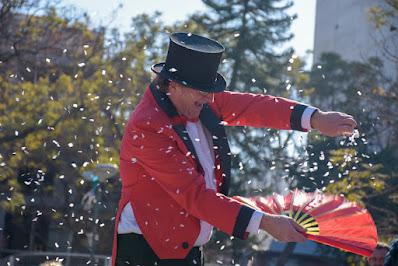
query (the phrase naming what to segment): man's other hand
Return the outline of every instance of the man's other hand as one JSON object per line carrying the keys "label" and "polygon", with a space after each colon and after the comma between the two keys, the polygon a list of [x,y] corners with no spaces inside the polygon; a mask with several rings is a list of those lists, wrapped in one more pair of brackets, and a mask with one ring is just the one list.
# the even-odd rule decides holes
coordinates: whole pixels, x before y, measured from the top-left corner
{"label": "man's other hand", "polygon": [[330,137],[343,136],[350,136],[353,134],[354,130],[357,126],[357,122],[355,121],[353,117],[347,114],[339,112],[325,112],[318,110],[311,116],[311,126],[322,134]]}
{"label": "man's other hand", "polygon": [[260,225],[260,229],[264,230],[276,239],[283,242],[302,242],[306,240],[302,233],[306,232],[302,227],[297,224],[292,218],[286,216],[280,215],[264,214],[261,221]]}

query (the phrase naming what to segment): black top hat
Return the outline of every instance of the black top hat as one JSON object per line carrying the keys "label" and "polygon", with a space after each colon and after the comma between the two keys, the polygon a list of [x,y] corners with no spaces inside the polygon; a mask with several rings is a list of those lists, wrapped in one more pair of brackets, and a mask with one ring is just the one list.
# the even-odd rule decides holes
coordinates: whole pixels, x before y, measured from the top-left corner
{"label": "black top hat", "polygon": [[175,81],[185,86],[205,92],[222,92],[226,87],[226,83],[225,78],[220,74],[216,72],[218,68],[224,48],[219,42],[205,37],[190,33],[173,33],[170,37],[170,41],[166,61],[161,63],[156,64],[151,67],[152,71],[164,78]]}

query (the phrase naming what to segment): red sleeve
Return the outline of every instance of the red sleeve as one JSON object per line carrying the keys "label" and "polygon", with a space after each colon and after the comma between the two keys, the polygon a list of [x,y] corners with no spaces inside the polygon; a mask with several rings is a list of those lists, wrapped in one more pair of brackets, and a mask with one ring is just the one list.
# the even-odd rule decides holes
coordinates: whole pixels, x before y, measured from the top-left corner
{"label": "red sleeve", "polygon": [[304,111],[307,106],[298,102],[284,98],[267,95],[224,91],[224,92],[215,94],[215,102],[211,105],[220,116],[227,126],[242,126],[265,127],[269,128],[306,131],[301,125],[301,118]]}

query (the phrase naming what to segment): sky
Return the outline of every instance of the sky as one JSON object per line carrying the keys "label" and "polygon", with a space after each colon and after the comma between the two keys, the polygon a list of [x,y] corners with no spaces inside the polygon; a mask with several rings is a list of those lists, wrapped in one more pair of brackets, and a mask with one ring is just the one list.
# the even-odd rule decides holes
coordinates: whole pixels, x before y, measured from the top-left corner
{"label": "sky", "polygon": [[[165,23],[170,24],[178,20],[182,20],[190,14],[200,11],[204,11],[205,7],[201,0],[98,0],[94,1],[90,0],[64,0],[62,3],[74,6],[79,9],[88,13],[94,23],[105,23],[109,22],[112,15],[112,10],[116,10],[119,4],[123,4],[123,8],[119,9],[112,25],[118,28],[122,31],[128,31],[130,25],[131,17],[143,13],[152,13],[156,10],[161,11],[163,15],[162,19]],[[306,55],[306,50],[313,50],[314,37],[315,15],[315,5],[316,0],[293,0],[294,5],[289,12],[291,14],[297,14],[298,18],[292,23],[291,31],[295,36],[288,45],[294,48],[297,54],[302,57]],[[308,64],[312,64],[312,55],[308,55],[307,60]]]}

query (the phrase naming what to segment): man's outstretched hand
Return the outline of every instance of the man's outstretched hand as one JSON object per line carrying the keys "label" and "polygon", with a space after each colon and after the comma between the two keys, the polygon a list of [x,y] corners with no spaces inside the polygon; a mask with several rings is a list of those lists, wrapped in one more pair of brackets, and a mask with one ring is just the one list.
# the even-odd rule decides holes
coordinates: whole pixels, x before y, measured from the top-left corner
{"label": "man's outstretched hand", "polygon": [[286,216],[269,214],[264,213],[260,225],[260,229],[261,229],[267,232],[276,239],[283,242],[302,242],[307,239],[302,235],[305,231],[302,227],[297,224],[292,218]]}
{"label": "man's outstretched hand", "polygon": [[354,130],[357,126],[357,122],[355,121],[353,117],[347,114],[339,112],[325,112],[318,110],[312,115],[311,122],[311,126],[322,134],[330,137],[343,136],[350,136],[353,134]]}

